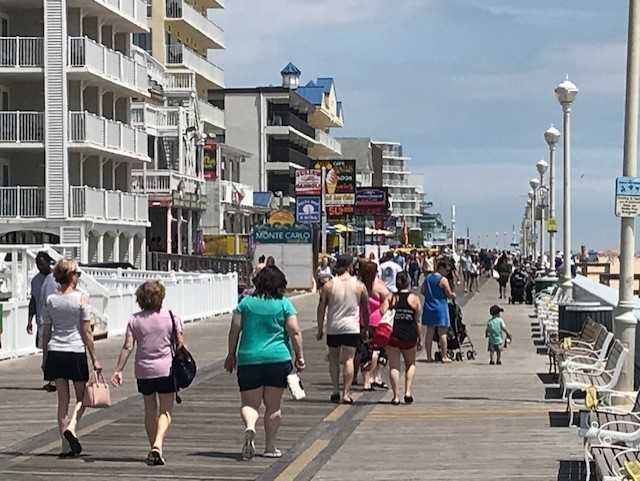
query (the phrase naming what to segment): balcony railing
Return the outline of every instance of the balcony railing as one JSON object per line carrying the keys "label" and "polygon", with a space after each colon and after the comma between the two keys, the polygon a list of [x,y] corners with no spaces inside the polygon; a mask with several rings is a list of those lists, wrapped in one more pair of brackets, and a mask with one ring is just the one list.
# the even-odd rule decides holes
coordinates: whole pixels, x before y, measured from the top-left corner
{"label": "balcony railing", "polygon": [[11,68],[39,68],[44,66],[44,39],[41,37],[0,37],[0,68],[8,67]]}
{"label": "balcony railing", "polygon": [[185,91],[190,92],[195,90],[195,83],[194,74],[186,72],[178,72],[174,73],[167,73],[166,78],[165,90],[169,91]]}
{"label": "balcony railing", "polygon": [[112,191],[84,186],[71,186],[71,217],[78,218],[85,218],[128,221],[135,222],[148,222],[148,198],[146,195],[116,191]]}
{"label": "balcony railing", "polygon": [[124,16],[134,20],[138,23],[146,24],[147,18],[147,9],[146,2],[142,0],[93,0],[97,3],[105,5]]}
{"label": "balcony railing", "polygon": [[185,192],[195,192],[197,188],[202,186],[204,179],[199,179],[173,171],[167,170],[149,170],[145,171],[139,170],[134,170],[131,175],[132,179],[132,191],[137,192],[164,194],[169,194],[178,189],[179,185],[182,181]]}
{"label": "balcony railing", "polygon": [[181,44],[167,45],[167,65],[174,66],[182,66],[191,69],[211,82],[221,87],[224,87],[224,72],[221,68],[210,62],[207,59],[196,52]]}
{"label": "balcony railing", "polygon": [[16,186],[14,187],[0,187],[0,218],[41,218],[45,216],[45,187],[30,187]]}
{"label": "balcony railing", "polygon": [[268,125],[273,126],[289,126],[308,137],[315,140],[316,129],[312,128],[309,124],[291,112],[283,112],[281,113],[277,113],[272,115],[268,122]]}
{"label": "balcony railing", "polygon": [[222,180],[220,182],[221,202],[227,204],[249,207],[253,206],[253,193],[254,191],[253,186]]}
{"label": "balcony railing", "polygon": [[107,119],[88,112],[69,112],[69,142],[76,144],[88,144],[121,152],[127,154],[142,157],[148,157],[147,135],[144,131],[133,128],[125,124]]}
{"label": "balcony railing", "polygon": [[86,37],[70,37],[69,42],[69,51],[68,66],[76,68],[85,68],[97,74],[140,92],[148,93],[148,76],[146,67],[121,53],[110,49]]}
{"label": "balcony railing", "polygon": [[316,128],[315,134],[315,138],[317,142],[340,156],[342,153],[342,147],[340,142],[336,139],[322,130]]}
{"label": "balcony railing", "polygon": [[218,46],[224,46],[224,33],[222,29],[207,17],[206,12],[202,13],[192,6],[189,1],[181,0],[168,0],[166,4],[166,17],[169,19],[181,19],[190,25],[203,35],[208,38]]}
{"label": "balcony railing", "polygon": [[44,113],[40,112],[23,112],[19,111],[7,112],[0,112],[0,143],[44,143]]}
{"label": "balcony railing", "polygon": [[225,115],[223,110],[211,104],[205,100],[198,98],[198,107],[200,118],[204,121],[210,124],[223,129],[225,125]]}
{"label": "balcony railing", "polygon": [[158,129],[169,128],[177,128],[179,124],[180,112],[179,107],[160,107],[151,105],[144,103],[133,103],[131,108],[132,118],[132,125],[139,128],[143,128],[150,127]]}

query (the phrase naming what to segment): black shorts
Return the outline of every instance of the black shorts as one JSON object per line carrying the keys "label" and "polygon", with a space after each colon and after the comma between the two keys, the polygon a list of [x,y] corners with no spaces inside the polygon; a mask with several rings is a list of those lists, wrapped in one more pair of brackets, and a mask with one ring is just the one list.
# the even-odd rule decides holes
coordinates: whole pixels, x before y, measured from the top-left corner
{"label": "black shorts", "polygon": [[327,345],[334,348],[344,346],[356,348],[360,345],[361,341],[362,342],[360,334],[341,334],[337,335],[327,335]]}
{"label": "black shorts", "polygon": [[146,396],[151,395],[156,393],[163,394],[175,393],[176,389],[173,376],[162,377],[145,379],[138,379],[137,382],[138,392]]}
{"label": "black shorts", "polygon": [[262,387],[287,388],[287,377],[291,372],[293,368],[291,361],[261,364],[255,364],[239,366],[237,370],[238,383],[240,391],[246,391],[256,389]]}
{"label": "black shorts", "polygon": [[77,382],[88,382],[89,378],[89,371],[86,353],[55,351],[48,351],[45,364],[44,377],[45,381],[54,381],[57,379],[62,379]]}

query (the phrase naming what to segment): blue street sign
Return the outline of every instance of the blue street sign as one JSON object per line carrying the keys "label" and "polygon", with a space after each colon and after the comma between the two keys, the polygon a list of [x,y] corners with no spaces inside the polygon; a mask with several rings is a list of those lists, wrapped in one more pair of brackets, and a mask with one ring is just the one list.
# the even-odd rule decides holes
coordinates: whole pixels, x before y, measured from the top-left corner
{"label": "blue street sign", "polygon": [[296,199],[296,219],[298,224],[315,224],[321,222],[321,196],[314,196],[306,197],[298,196]]}
{"label": "blue street sign", "polygon": [[640,197],[640,177],[618,177],[616,180],[616,196],[629,196]]}

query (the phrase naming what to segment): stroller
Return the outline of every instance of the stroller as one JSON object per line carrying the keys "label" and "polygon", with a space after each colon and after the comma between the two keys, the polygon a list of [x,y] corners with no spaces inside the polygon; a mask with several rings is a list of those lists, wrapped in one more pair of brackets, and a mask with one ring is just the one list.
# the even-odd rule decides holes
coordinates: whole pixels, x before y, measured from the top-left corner
{"label": "stroller", "polygon": [[528,276],[526,273],[520,270],[516,270],[511,276],[510,281],[510,290],[511,294],[509,298],[509,304],[522,303],[526,302],[526,289],[528,281],[529,281]]}
{"label": "stroller", "polygon": [[[466,358],[471,361],[477,357],[477,352],[469,335],[468,334],[466,326],[463,322],[463,312],[460,306],[454,302],[449,305],[450,327],[447,333],[447,355],[450,360],[463,361],[465,356],[463,352],[466,349]],[[442,361],[442,354],[439,350],[434,356],[437,361]],[[437,332],[434,335],[434,341],[438,343]]]}

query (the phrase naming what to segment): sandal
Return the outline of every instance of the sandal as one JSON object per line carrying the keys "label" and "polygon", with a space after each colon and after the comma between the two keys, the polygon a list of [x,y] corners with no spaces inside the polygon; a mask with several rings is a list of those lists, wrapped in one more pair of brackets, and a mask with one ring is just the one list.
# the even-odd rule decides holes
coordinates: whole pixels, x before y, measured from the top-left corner
{"label": "sandal", "polygon": [[256,432],[251,429],[245,429],[245,439],[241,455],[243,460],[251,460],[255,455],[256,450],[255,449],[255,443],[254,443]]}
{"label": "sandal", "polygon": [[271,451],[265,451],[263,455],[263,457],[268,458],[280,458],[282,457],[282,453],[279,449],[275,448]]}
{"label": "sandal", "polygon": [[391,405],[396,406],[400,405],[400,401],[395,399],[391,401]]}
{"label": "sandal", "polygon": [[389,387],[386,383],[382,382],[373,382],[372,385],[373,387],[388,390],[389,388]]}
{"label": "sandal", "polygon": [[350,397],[346,398],[343,398],[341,402],[343,404],[349,405],[353,405],[354,404],[354,400]]}
{"label": "sandal", "polygon": [[412,395],[405,395],[404,398],[405,403],[408,404],[412,404],[414,401],[414,399]]}
{"label": "sandal", "polygon": [[71,449],[71,453],[75,456],[79,456],[83,450],[78,438],[68,429],[63,432],[64,439],[65,438],[69,444]]}

